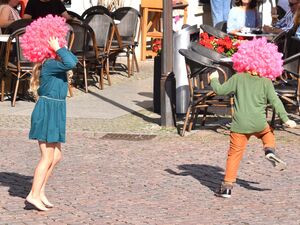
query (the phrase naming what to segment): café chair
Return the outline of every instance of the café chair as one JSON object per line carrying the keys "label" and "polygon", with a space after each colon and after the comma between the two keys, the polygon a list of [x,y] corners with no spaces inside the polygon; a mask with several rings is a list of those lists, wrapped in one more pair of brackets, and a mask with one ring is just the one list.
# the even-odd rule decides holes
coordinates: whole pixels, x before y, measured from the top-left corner
{"label": "caf\u00e9 chair", "polygon": [[[88,64],[96,63],[100,63],[98,61],[100,53],[98,51],[96,43],[96,39],[95,34],[92,28],[88,25],[81,21],[71,20],[73,21],[68,21],[68,24],[73,27],[74,36],[74,40],[72,45],[71,50],[76,56],[78,58],[78,62],[77,67],[82,67],[83,71],[83,75],[84,87],[86,93],[88,93],[88,86],[87,77],[89,73],[88,68],[87,70]],[[101,61],[100,64],[102,63]]]}
{"label": "caf\u00e9 chair", "polygon": [[19,19],[21,20],[17,20],[13,22],[6,28],[4,33],[7,34],[11,34],[15,31],[21,28],[23,28],[29,25],[30,25],[33,20],[31,19]]}
{"label": "caf\u00e9 chair", "polygon": [[76,12],[70,11],[68,10],[67,12],[72,18],[76,20],[76,19],[80,21],[81,21],[84,19],[80,16],[82,15],[77,14]]}
{"label": "caf\u00e9 chair", "polygon": [[223,38],[227,36],[232,36],[228,34],[227,33],[220,30],[215,27],[211,26],[207,24],[201,24],[200,27],[202,31],[208,33],[208,34],[217,38]]}
{"label": "caf\u00e9 chair", "polygon": [[21,28],[12,33],[9,37],[5,47],[4,63],[3,67],[4,71],[4,77],[1,81],[1,101],[5,100],[4,99],[5,82],[6,78],[11,77],[11,105],[14,107],[16,103],[17,94],[19,89],[20,83],[21,81],[25,81],[29,82],[34,64],[29,61],[23,56],[21,47],[20,46],[20,38],[25,32],[25,28]]}
{"label": "caf\u00e9 chair", "polygon": [[[88,24],[92,29],[94,31],[98,53],[97,58],[99,63],[95,66],[101,66],[99,84],[100,89],[104,89],[104,81],[103,83],[104,77],[104,67],[106,72],[106,76],[109,86],[111,86],[111,83],[109,67],[109,59],[112,41],[115,34],[116,27],[115,26],[112,18],[106,14],[104,13],[100,13],[96,14],[92,14],[86,17],[84,21],[84,23]],[[90,45],[92,45],[91,42]]]}
{"label": "caf\u00e9 chair", "polygon": [[219,79],[221,83],[225,82],[227,80],[227,76],[226,72],[218,66],[214,64],[212,60],[204,56],[198,54],[190,49],[180,49],[179,53],[185,57],[186,66],[187,70],[187,74],[189,83],[190,99],[189,105],[186,113],[185,118],[184,124],[181,132],[181,136],[184,136],[187,129],[190,132],[197,120],[198,115],[201,109],[203,112],[202,121],[201,125],[204,126],[205,124],[207,113],[209,107],[223,107],[230,108],[232,114],[233,110],[233,105],[232,96],[217,96],[212,89],[209,84],[209,76],[213,71],[217,70],[219,73]]}
{"label": "caf\u00e9 chair", "polygon": [[87,9],[83,12],[81,16],[82,20],[84,20],[89,16],[95,14],[105,14],[109,16],[111,16],[111,12],[105,7],[101,5],[96,5],[98,6],[93,6]]}
{"label": "caf\u00e9 chair", "polygon": [[[298,115],[300,115],[300,76],[299,72],[300,64],[300,52],[298,51],[299,52],[285,59],[284,60],[283,65],[284,69],[283,73],[275,82],[275,90],[281,100],[286,107],[296,107],[296,112],[297,110]],[[271,124],[274,125],[275,114],[274,110],[273,112],[272,120]]]}
{"label": "caf\u00e9 chair", "polygon": [[214,64],[217,65],[223,69],[227,74],[228,78],[232,76],[235,72],[232,67],[232,62],[225,62],[220,59],[228,58],[227,56],[216,51],[203,46],[196,42],[192,42],[190,45],[190,49],[201,55],[210,59],[213,60]]}
{"label": "caf\u00e9 chair", "polygon": [[227,33],[227,22],[226,21],[222,21],[218,23],[215,25],[215,28],[225,33]]}
{"label": "caf\u00e9 chair", "polygon": [[[138,45],[138,42],[140,31],[139,27],[141,15],[136,9],[129,7],[121,7],[112,13],[112,17],[114,21],[119,21],[116,25],[117,29],[116,30],[118,36],[119,34],[119,39],[114,39],[112,43],[112,50],[117,53],[126,52],[127,61],[128,77],[133,76],[134,68],[134,63],[136,67],[138,73],[139,72],[139,68],[135,51],[135,49]],[[135,40],[137,33],[138,30],[138,36],[137,41]],[[130,63],[130,55],[132,59]]]}
{"label": "caf\u00e9 chair", "polygon": [[[34,63],[31,62],[24,57],[20,43],[20,38],[25,32],[27,28],[23,27],[15,31],[10,35],[6,44],[4,48],[5,50],[4,56],[3,71],[1,79],[1,101],[4,101],[5,82],[10,76],[11,80],[11,106],[14,107],[16,103],[16,99],[17,97],[20,84],[21,81],[27,81],[28,84],[33,71]],[[70,49],[72,45],[74,37],[73,31],[71,28],[67,34],[67,43]],[[72,89],[69,83],[69,91],[71,96],[73,96]]]}

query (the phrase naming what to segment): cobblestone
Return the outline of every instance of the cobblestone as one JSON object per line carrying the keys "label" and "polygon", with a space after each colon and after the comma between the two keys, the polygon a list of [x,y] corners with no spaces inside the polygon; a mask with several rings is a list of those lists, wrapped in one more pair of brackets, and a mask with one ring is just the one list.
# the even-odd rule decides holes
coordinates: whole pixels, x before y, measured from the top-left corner
{"label": "cobblestone", "polygon": [[[214,196],[214,192],[218,187],[223,176],[228,144],[228,131],[225,126],[215,126],[215,118],[210,118],[206,128],[198,128],[184,137],[180,137],[175,128],[162,129],[159,125],[159,116],[149,110],[139,111],[112,119],[67,118],[67,143],[63,145],[63,159],[54,172],[47,189],[48,197],[56,206],[47,213],[25,208],[24,199],[30,190],[34,168],[39,159],[39,150],[36,142],[28,140],[29,116],[4,114],[0,116],[0,225],[36,225],[44,224],[51,225],[78,225],[82,224],[101,225],[109,224],[118,225],[155,225],[221,225],[272,225],[277,224],[300,225],[300,187],[300,150],[300,128],[275,130],[278,152],[288,164],[287,170],[280,172],[275,170],[268,161],[264,159],[261,144],[255,137],[251,139],[240,167],[237,183],[234,187],[231,199],[221,199]],[[153,139],[137,141],[101,138],[108,133],[139,134],[147,134],[156,135]],[[218,118],[222,123],[226,123],[226,118]]]}

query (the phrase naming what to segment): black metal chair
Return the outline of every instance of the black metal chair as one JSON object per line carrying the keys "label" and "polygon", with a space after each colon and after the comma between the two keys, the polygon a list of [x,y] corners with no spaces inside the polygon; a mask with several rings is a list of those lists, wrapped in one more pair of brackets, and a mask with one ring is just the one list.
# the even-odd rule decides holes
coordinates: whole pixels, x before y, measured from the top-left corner
{"label": "black metal chair", "polygon": [[[97,63],[101,65],[102,67],[102,62],[98,62],[99,57],[100,53],[98,52],[98,48],[97,48],[95,35],[93,29],[88,25],[81,21],[71,20],[73,21],[68,21],[68,24],[73,27],[74,36],[74,40],[72,45],[71,50],[77,57],[79,62],[77,65],[77,70],[79,66],[81,66],[83,70],[83,75],[84,87],[86,94],[88,91],[88,85],[87,80],[88,74],[89,74],[87,69],[88,63]],[[100,77],[100,79],[104,79],[102,78]]]}
{"label": "black metal chair", "polygon": [[218,23],[215,25],[215,28],[225,33],[227,33],[227,22],[226,21],[222,21]]}
{"label": "black metal chair", "polygon": [[214,27],[207,24],[201,24],[200,26],[201,30],[202,30],[212,36],[219,38],[223,38],[227,36],[232,36]]}
{"label": "black metal chair", "polygon": [[30,25],[33,20],[31,19],[19,19],[21,20],[17,20],[13,22],[5,29],[4,33],[7,34],[11,34],[15,31],[21,28],[23,28],[29,25]]}
{"label": "black metal chair", "polygon": [[68,9],[67,13],[74,19],[76,19],[81,21],[84,19],[80,16],[82,15],[77,14],[76,12],[70,11]]}
{"label": "black metal chair", "polygon": [[29,81],[32,71],[34,65],[30,62],[23,56],[21,47],[20,46],[20,38],[25,32],[25,28],[20,28],[12,33],[9,37],[5,47],[4,63],[3,67],[4,71],[3,72],[3,76],[1,80],[1,101],[5,100],[4,99],[5,81],[8,77],[12,77],[11,84],[11,105],[14,107],[16,103],[17,94],[19,89],[20,81]]}
{"label": "black metal chair", "polygon": [[[292,106],[297,108],[297,111],[300,116],[300,76],[299,72],[300,66],[300,42],[298,39],[298,46],[295,43],[295,47],[297,46],[299,50],[295,54],[284,59],[284,71],[282,75],[275,83],[275,89],[279,97],[283,102],[286,106]],[[272,121],[274,121],[274,115],[275,117],[274,113],[273,116]]]}
{"label": "black metal chair", "polygon": [[[135,49],[138,45],[138,41],[135,40],[138,30],[138,35],[139,37],[140,30],[138,27],[140,20],[141,15],[136,9],[129,7],[121,7],[112,13],[112,18],[120,22],[115,26],[117,27],[116,31],[120,38],[119,40],[115,39],[112,44],[112,48],[117,52],[125,52],[127,57],[128,76],[132,76],[134,69],[134,63],[136,67],[138,73],[139,69],[135,51]],[[130,55],[132,55],[132,59],[130,63]],[[120,40],[122,48],[120,47]]]}
{"label": "black metal chair", "polygon": [[83,12],[81,16],[82,20],[84,20],[89,16],[95,14],[105,14],[109,16],[111,16],[111,12],[105,7],[100,5],[96,5],[98,6],[93,6],[87,9]]}
{"label": "black metal chair", "polygon": [[190,49],[201,55],[210,59],[213,60],[214,64],[217,65],[227,73],[228,78],[232,76],[235,72],[232,67],[232,62],[226,62],[221,60],[228,57],[216,51],[205,47],[201,45],[196,42],[192,42],[190,46]]}
{"label": "black metal chair", "polygon": [[97,49],[98,47],[98,53],[99,53],[97,57],[101,62],[101,69],[99,82],[99,86],[102,90],[104,87],[103,79],[104,77],[103,69],[104,67],[106,71],[106,75],[108,82],[108,84],[111,85],[111,82],[109,68],[109,59],[112,41],[115,34],[115,29],[116,29],[112,18],[106,14],[102,13],[97,13],[99,14],[93,13],[95,14],[91,14],[85,18],[84,22],[90,26],[93,30],[95,34]]}
{"label": "black metal chair", "polygon": [[217,96],[212,89],[209,84],[209,77],[210,73],[216,70],[219,72],[219,79],[221,83],[227,80],[227,74],[221,68],[214,64],[212,60],[208,58],[198,54],[192,50],[180,49],[179,53],[185,57],[186,64],[189,83],[190,95],[190,101],[188,109],[186,113],[185,119],[182,131],[180,136],[184,136],[186,129],[191,130],[197,119],[199,113],[199,109],[203,109],[202,126],[204,126],[206,118],[208,107],[212,106],[219,107],[230,107],[232,113],[233,111],[233,101],[231,96]]}

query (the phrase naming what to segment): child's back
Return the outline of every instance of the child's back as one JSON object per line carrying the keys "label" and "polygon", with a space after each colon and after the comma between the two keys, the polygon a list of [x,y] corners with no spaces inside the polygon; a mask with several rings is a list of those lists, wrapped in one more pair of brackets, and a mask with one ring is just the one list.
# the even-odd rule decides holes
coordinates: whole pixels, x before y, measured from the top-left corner
{"label": "child's back", "polygon": [[271,80],[267,78],[263,77],[255,76],[248,73],[238,73],[231,77],[222,87],[216,79],[212,79],[211,84],[215,92],[219,95],[226,95],[230,93],[234,93],[234,112],[233,119],[231,127],[231,131],[242,133],[252,133],[257,132],[263,130],[267,126],[266,113],[266,108],[268,103],[272,105],[276,110],[276,111],[284,121],[288,120],[287,114],[281,102],[278,98],[276,94]]}

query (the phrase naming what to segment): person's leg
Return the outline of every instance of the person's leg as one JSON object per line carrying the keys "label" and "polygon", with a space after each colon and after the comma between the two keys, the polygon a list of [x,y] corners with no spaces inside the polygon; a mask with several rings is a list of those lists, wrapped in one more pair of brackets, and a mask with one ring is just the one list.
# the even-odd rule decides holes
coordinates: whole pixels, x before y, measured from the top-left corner
{"label": "person's leg", "polygon": [[211,13],[212,17],[213,25],[214,26],[218,23],[222,21],[223,21],[223,12],[222,14],[223,8],[222,9],[223,1],[225,0],[210,0],[211,8]]}
{"label": "person's leg", "polygon": [[224,180],[220,188],[217,192],[216,195],[220,197],[228,198],[231,197],[231,191],[233,187],[233,184],[236,180],[238,168],[244,152],[246,147],[247,142],[250,136],[250,135],[241,134],[232,132],[230,134],[230,147],[228,151],[228,155],[227,159],[225,175]]}
{"label": "person's leg", "polygon": [[61,159],[62,158],[61,147],[61,143],[57,143],[55,147],[54,154],[53,162],[48,170],[41,189],[40,194],[41,201],[45,204],[46,207],[53,207],[53,204],[49,202],[45,194],[45,188],[48,180],[52,173],[54,168]]}
{"label": "person's leg", "polygon": [[231,184],[237,181],[236,180],[239,165],[246,147],[246,145],[250,136],[251,135],[242,134],[231,132],[230,135],[230,147],[228,151],[228,155],[226,165],[226,169],[225,173],[224,182],[227,183]]}
{"label": "person's leg", "polygon": [[228,19],[228,15],[230,10],[231,4],[231,0],[224,0],[223,3],[223,21],[227,21]]}
{"label": "person's leg", "polygon": [[41,158],[36,168],[34,173],[34,177],[31,190],[29,194],[26,198],[27,202],[31,203],[32,204],[38,209],[44,211],[48,210],[44,205],[41,200],[40,197],[40,192],[46,176],[47,172],[51,165],[53,161],[54,156],[55,144],[47,143],[43,142],[39,142],[39,145],[41,153]]}
{"label": "person's leg", "polygon": [[275,167],[279,170],[284,170],[286,167],[286,163],[282,160],[280,159],[278,155],[275,154],[275,137],[272,128],[268,125],[264,130],[255,134],[256,137],[262,140],[266,159],[270,161],[274,167]]}

